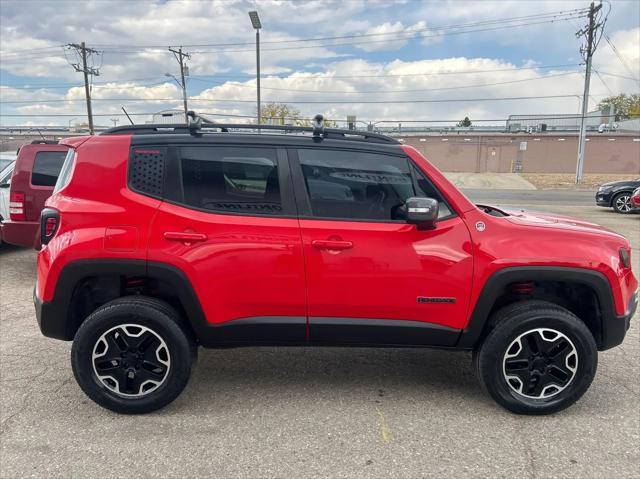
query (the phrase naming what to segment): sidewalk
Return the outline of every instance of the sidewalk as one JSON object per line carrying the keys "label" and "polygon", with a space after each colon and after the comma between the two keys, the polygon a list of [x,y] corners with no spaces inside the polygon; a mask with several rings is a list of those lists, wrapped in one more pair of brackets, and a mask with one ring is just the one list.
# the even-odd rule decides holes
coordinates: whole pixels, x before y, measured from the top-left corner
{"label": "sidewalk", "polygon": [[531,183],[518,174],[512,173],[460,173],[444,172],[444,175],[459,188],[468,189],[496,189],[519,190],[536,190],[537,188]]}

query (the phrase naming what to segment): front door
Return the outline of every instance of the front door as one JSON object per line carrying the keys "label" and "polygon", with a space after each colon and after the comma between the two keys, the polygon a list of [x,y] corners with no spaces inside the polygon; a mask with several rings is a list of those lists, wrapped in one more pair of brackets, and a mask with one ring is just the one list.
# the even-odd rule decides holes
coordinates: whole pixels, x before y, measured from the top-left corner
{"label": "front door", "polygon": [[[406,156],[315,148],[298,150],[292,154],[306,266],[310,341],[333,343],[454,345],[465,322],[472,276],[472,253],[469,233],[465,224],[446,203],[424,174]],[[400,206],[410,196],[427,196],[439,200],[441,218],[433,229],[420,231],[403,220]]]}
{"label": "front door", "polygon": [[304,342],[306,338],[306,305],[302,248],[286,157],[283,151],[276,148],[216,145],[167,147],[168,162],[166,200],[162,203],[154,219],[148,259],[150,263],[159,262],[177,266],[187,277],[199,300],[206,318],[204,333],[212,342],[236,343],[243,342]]}

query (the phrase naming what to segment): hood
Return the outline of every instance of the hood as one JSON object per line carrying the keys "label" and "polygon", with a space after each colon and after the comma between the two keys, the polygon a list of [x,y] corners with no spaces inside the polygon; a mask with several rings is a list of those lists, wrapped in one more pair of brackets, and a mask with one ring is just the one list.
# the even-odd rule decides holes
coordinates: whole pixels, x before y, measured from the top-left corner
{"label": "hood", "polygon": [[638,179],[610,182],[599,185],[601,187],[627,186],[632,186],[636,187],[640,186],[640,178]]}
{"label": "hood", "polygon": [[519,224],[529,226],[534,226],[549,227],[571,231],[598,234],[608,236],[613,236],[624,240],[623,236],[598,224],[566,216],[542,212],[526,210],[503,210],[510,215],[506,219],[515,224]]}

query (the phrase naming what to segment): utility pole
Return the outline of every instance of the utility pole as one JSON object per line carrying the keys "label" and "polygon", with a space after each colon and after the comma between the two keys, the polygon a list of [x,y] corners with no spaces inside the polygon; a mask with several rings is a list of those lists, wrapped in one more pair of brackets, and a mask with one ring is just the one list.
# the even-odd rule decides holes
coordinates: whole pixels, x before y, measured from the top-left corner
{"label": "utility pole", "polygon": [[183,52],[181,46],[177,51],[169,46],[169,50],[173,53],[180,66],[181,80],[181,84],[183,92],[183,101],[185,121],[188,125],[188,117],[187,113],[188,111],[187,100],[187,96],[185,76],[185,69],[184,58],[190,59],[190,55]]}
{"label": "utility pole", "polygon": [[84,78],[88,120],[90,133],[92,136],[95,133],[92,114],[91,96],[90,92],[89,75],[95,76],[99,76],[99,69],[92,66],[88,66],[87,63],[88,57],[93,54],[100,55],[100,52],[90,48],[86,47],[85,42],[80,43],[82,44],[68,44],[67,47],[75,49],[75,50],[81,61],[81,62],[71,64],[77,72],[83,72]]}
{"label": "utility pole", "polygon": [[602,3],[597,6],[592,2],[590,6],[588,16],[590,24],[576,33],[576,37],[586,36],[587,42],[586,46],[581,48],[581,52],[586,63],[584,90],[582,104],[580,130],[576,174],[576,184],[580,184],[583,178],[584,160],[586,143],[587,115],[592,61],[592,57],[597,46],[596,35],[597,28],[603,27],[603,22],[597,22],[596,15],[598,11],[602,8]]}

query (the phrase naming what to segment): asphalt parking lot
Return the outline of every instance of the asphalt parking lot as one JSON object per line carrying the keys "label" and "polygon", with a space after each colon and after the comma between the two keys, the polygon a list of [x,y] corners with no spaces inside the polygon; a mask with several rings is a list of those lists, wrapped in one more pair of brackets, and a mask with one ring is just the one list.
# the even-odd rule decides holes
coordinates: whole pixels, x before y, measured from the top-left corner
{"label": "asphalt parking lot", "polygon": [[[622,346],[601,354],[596,379],[584,397],[568,410],[548,417],[522,417],[508,413],[483,394],[473,374],[469,353],[414,349],[258,348],[200,351],[199,360],[187,390],[166,409],[146,416],[121,416],[100,408],[84,396],[73,378],[69,361],[70,344],[42,337],[37,326],[31,298],[35,275],[35,251],[4,246],[0,248],[0,476],[9,478],[30,476],[43,477],[163,476],[168,477],[422,477],[426,476],[489,477],[638,477],[640,469],[640,319],[637,314]],[[472,190],[469,195],[478,201],[520,205],[591,220],[624,234],[632,242],[635,271],[640,271],[640,215],[623,216],[595,206],[585,195],[557,201],[546,197]]]}

